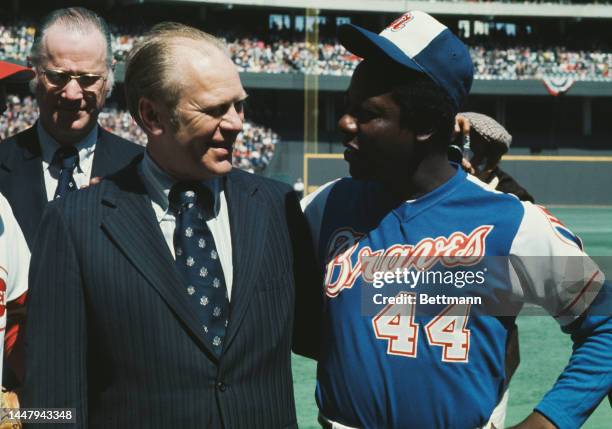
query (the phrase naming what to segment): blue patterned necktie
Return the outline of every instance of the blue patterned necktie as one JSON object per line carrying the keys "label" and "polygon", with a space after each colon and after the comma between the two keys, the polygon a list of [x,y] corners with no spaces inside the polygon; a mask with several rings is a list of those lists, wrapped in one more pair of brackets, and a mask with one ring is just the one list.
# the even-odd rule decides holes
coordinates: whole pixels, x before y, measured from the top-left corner
{"label": "blue patterned necktie", "polygon": [[170,208],[176,216],[176,226],[174,234],[174,244],[176,259],[176,265],[183,278],[185,290],[189,301],[195,309],[201,324],[203,334],[209,341],[214,351],[219,355],[223,349],[223,341],[229,318],[229,301],[223,271],[212,233],[206,223],[209,214],[213,212],[214,199],[210,191],[205,187],[199,184],[180,182],[173,186],[169,196]]}
{"label": "blue patterned necktie", "polygon": [[78,163],[78,150],[73,146],[61,146],[55,153],[52,163],[60,168],[57,186],[54,196],[54,200],[65,196],[68,191],[73,191],[77,189],[73,176],[74,169]]}

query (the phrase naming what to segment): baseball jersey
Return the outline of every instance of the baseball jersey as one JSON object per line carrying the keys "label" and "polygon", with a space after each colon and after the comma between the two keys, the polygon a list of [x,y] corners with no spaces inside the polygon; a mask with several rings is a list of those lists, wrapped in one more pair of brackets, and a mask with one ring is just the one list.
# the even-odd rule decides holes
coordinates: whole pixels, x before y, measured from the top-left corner
{"label": "baseball jersey", "polygon": [[21,230],[18,225],[8,201],[0,193],[0,376],[2,376],[5,333],[7,326],[7,313],[6,309],[7,303],[16,300],[26,293],[27,287],[30,253]]}
{"label": "baseball jersey", "polygon": [[[581,241],[546,209],[485,188],[481,182],[459,169],[453,178],[427,195],[412,201],[395,203],[381,184],[347,178],[332,182],[303,200],[303,207],[312,231],[324,276],[325,299],[322,348],[318,369],[316,399],[323,416],[348,426],[371,428],[477,428],[486,424],[504,389],[505,348],[509,330],[524,302],[541,305],[565,327],[582,315],[599,293],[605,278],[595,263],[583,253]],[[600,371],[610,384],[610,360]],[[608,392],[602,387],[597,390],[600,399]]]}

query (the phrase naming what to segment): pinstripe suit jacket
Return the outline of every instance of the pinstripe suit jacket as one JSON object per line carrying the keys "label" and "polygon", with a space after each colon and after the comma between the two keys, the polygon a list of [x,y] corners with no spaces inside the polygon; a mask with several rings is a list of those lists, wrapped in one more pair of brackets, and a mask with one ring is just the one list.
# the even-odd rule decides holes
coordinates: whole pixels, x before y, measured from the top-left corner
{"label": "pinstripe suit jacket", "polygon": [[[99,184],[47,205],[34,249],[30,274],[29,317],[26,332],[26,378],[22,401],[24,407],[76,407],[78,428],[277,428],[296,427],[290,356],[296,294],[305,313],[317,308],[319,285],[309,244],[310,237],[293,191],[286,185],[236,170],[226,177],[225,188],[228,201],[232,239],[234,276],[229,323],[224,351],[219,359],[210,351],[196,316],[186,300],[186,293],[134,164]],[[303,340],[302,349],[310,347],[318,327],[295,324],[296,336]],[[307,292],[301,285],[313,287]]]}

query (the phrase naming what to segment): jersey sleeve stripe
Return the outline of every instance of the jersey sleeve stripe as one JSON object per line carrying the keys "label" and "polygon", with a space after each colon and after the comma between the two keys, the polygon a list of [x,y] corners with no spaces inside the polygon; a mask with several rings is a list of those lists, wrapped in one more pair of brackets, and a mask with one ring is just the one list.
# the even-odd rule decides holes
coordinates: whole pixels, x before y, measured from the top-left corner
{"label": "jersey sleeve stripe", "polygon": [[[581,298],[587,291],[592,285],[596,284],[594,281],[599,274],[601,274],[601,271],[596,271],[582,289],[570,303],[556,315],[553,317],[558,318],[569,314],[571,309],[579,302]],[[585,306],[585,310],[586,309],[590,303]]]}

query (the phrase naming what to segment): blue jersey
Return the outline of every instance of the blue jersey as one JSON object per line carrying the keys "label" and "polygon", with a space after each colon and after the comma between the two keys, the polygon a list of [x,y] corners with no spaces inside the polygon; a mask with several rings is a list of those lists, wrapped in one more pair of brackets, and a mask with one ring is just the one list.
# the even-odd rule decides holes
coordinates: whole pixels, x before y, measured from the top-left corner
{"label": "blue jersey", "polygon": [[[303,205],[312,230],[325,279],[325,304],[322,352],[319,363],[316,399],[322,414],[332,420],[349,426],[371,428],[477,428],[486,424],[504,389],[505,348],[509,330],[523,303],[531,302],[542,306],[564,326],[573,321],[588,308],[604,282],[603,274],[583,252],[578,238],[544,208],[520,201],[513,196],[488,190],[482,183],[459,170],[453,178],[429,194],[413,201],[394,203],[380,184],[347,178],[331,183],[306,199]],[[580,270],[569,265],[580,263]]]}

